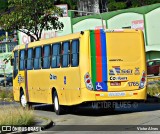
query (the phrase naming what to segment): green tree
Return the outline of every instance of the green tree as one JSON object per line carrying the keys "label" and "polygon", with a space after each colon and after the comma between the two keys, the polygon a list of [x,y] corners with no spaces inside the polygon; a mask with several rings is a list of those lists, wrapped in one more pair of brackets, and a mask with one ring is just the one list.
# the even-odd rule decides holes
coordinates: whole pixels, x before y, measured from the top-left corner
{"label": "green tree", "polygon": [[111,11],[123,9],[130,8],[138,7],[142,6],[149,5],[153,4],[158,3],[160,2],[160,0],[105,0],[103,1],[107,1],[108,5],[107,3],[107,6],[110,12]]}
{"label": "green tree", "polygon": [[41,38],[42,32],[43,30],[62,29],[63,27],[63,23],[61,22],[59,22],[57,15],[59,15],[63,12],[61,10],[54,5],[53,0],[46,0],[44,3],[44,0],[8,0],[8,9],[6,13],[1,14],[0,19],[0,25],[3,29],[7,31],[11,31],[16,30],[24,33],[31,37],[31,40],[38,40]]}
{"label": "green tree", "polygon": [[7,0],[0,0],[0,11],[3,11],[7,9],[8,5],[8,4]]}
{"label": "green tree", "polygon": [[[160,2],[160,0],[116,0],[116,2],[121,2],[126,3],[127,7],[125,8],[138,7],[148,5],[155,4]],[[112,0],[108,0],[110,1]]]}
{"label": "green tree", "polygon": [[114,0],[109,0],[108,3],[108,5],[107,6],[109,11],[120,10],[121,9],[125,9],[127,6],[125,2],[117,2]]}
{"label": "green tree", "polygon": [[132,2],[132,7],[134,7],[145,6],[146,5],[146,1],[144,0],[132,0],[131,4]]}
{"label": "green tree", "polygon": [[132,4],[132,7],[136,7],[148,5],[158,3],[160,2],[159,0],[130,0]]}

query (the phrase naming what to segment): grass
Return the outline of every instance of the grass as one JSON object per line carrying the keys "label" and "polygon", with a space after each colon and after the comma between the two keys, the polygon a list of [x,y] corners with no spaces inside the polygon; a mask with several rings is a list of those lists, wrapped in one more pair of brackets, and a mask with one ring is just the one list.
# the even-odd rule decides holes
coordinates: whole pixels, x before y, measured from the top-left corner
{"label": "grass", "polygon": [[7,100],[13,100],[13,90],[12,89],[8,89],[0,88],[0,96],[1,100],[5,100],[7,97]]}
{"label": "grass", "polygon": [[0,125],[29,125],[27,126],[32,125],[34,125],[35,119],[34,115],[33,110],[27,110],[20,107],[10,106],[2,106],[0,109]]}
{"label": "grass", "polygon": [[[10,105],[11,106],[1,106],[0,109],[0,125],[24,125],[22,126],[26,125],[31,126],[29,125],[34,125],[35,119],[33,111],[34,110],[30,110],[24,109],[21,107],[14,106]],[[1,87],[0,88],[0,96],[1,100],[5,100],[8,101],[13,100],[13,91],[12,89],[8,89]]]}
{"label": "grass", "polygon": [[160,82],[157,82],[153,84],[149,84],[147,87],[147,94],[149,94],[151,96],[158,96],[159,95],[160,97]]}

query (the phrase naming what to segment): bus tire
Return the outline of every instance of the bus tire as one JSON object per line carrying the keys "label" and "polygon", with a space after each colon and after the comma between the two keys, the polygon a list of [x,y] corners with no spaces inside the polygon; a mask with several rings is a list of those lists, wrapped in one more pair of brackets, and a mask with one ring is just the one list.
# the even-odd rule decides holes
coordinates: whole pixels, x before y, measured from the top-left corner
{"label": "bus tire", "polygon": [[22,107],[22,108],[27,109],[31,109],[32,105],[31,104],[27,102],[26,97],[23,91],[20,93],[20,103]]}
{"label": "bus tire", "polygon": [[54,110],[57,115],[59,115],[63,114],[63,109],[61,105],[60,106],[58,96],[56,90],[53,95],[53,100],[54,106]]}

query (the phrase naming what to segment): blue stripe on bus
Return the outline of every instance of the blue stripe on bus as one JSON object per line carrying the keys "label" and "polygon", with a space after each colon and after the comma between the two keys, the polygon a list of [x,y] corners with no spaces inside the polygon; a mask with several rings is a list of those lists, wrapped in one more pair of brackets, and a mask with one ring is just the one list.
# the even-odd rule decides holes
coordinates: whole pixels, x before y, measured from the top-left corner
{"label": "blue stripe on bus", "polygon": [[105,84],[105,88],[107,88],[103,90],[108,91],[107,80],[108,82],[108,76],[107,78],[108,74],[107,76],[108,72],[107,67],[107,55],[106,50],[107,52],[106,45],[107,45],[106,42],[106,35],[104,31],[102,29],[100,33],[101,35],[101,41],[102,55],[102,79]]}

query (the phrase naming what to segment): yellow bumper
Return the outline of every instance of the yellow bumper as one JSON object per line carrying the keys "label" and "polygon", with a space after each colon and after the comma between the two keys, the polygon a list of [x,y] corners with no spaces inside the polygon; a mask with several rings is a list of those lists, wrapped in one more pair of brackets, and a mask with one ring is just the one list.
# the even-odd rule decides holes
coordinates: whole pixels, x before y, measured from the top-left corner
{"label": "yellow bumper", "polygon": [[147,96],[146,88],[137,90],[129,91],[113,92],[107,92],[95,91],[91,91],[85,88],[81,90],[81,96],[82,102],[89,101],[102,101],[117,100],[146,100]]}

